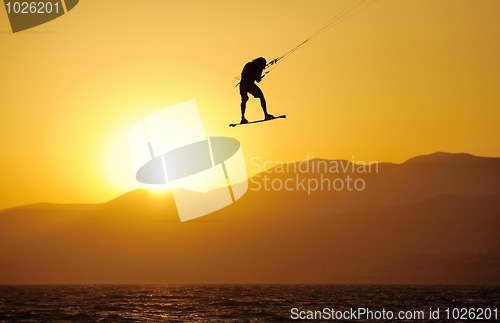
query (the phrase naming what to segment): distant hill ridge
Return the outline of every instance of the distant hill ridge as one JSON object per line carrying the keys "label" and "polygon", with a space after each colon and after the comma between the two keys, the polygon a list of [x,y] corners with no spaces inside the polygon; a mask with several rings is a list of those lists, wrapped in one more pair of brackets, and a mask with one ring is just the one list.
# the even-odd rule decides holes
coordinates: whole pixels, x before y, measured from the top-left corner
{"label": "distant hill ridge", "polygon": [[[438,152],[427,155],[423,155],[411,158],[401,164],[379,162],[377,174],[374,166],[371,174],[356,173],[357,178],[365,179],[367,185],[366,192],[356,192],[367,198],[374,199],[374,195],[389,195],[395,197],[386,203],[384,198],[376,198],[381,203],[375,203],[374,207],[386,205],[391,205],[399,199],[401,203],[411,202],[441,194],[470,195],[477,196],[494,194],[500,192],[500,158],[490,157],[480,157],[465,153],[451,153]],[[164,204],[158,201],[163,199],[172,200],[171,192],[163,194],[151,193],[144,189],[135,189],[107,202],[96,204],[65,204],[43,203],[21,206],[0,210],[0,212],[22,208],[71,210],[72,209],[88,210],[123,203],[139,205],[148,204]],[[246,193],[251,195],[256,187],[253,183],[261,183],[264,175],[271,181],[275,179],[287,180],[289,173],[282,173],[282,169],[295,169],[291,166],[282,168],[277,174],[273,169],[255,175],[250,178],[250,190]],[[347,170],[346,174],[352,175],[352,167],[345,165],[353,162],[348,160],[334,160],[315,158],[308,161],[300,161],[295,163],[326,161],[324,162],[339,162]],[[314,192],[313,195],[323,195],[328,194],[332,198],[343,197],[351,192],[335,192],[335,197],[330,194],[333,190],[326,192]],[[323,173],[324,177],[334,179],[345,174],[340,167],[340,174]],[[320,173],[303,173],[297,172],[301,177],[312,178],[317,178]],[[353,205],[351,210],[342,205],[338,212],[346,212],[359,209]],[[284,195],[288,194],[301,196],[303,192],[289,192],[285,190]],[[270,198],[276,198],[277,192],[269,191]],[[411,197],[402,193],[409,190],[415,196]]]}
{"label": "distant hill ridge", "polygon": [[106,203],[83,205],[40,204],[13,208],[0,211],[0,284],[65,283],[421,283],[500,284],[500,158],[485,158],[464,154],[437,153],[411,159],[401,164],[381,163],[376,174],[352,174],[366,181],[366,189],[362,191],[316,191],[309,194],[303,191],[254,190],[257,184],[262,185],[264,174],[270,180],[284,180],[303,175],[306,180],[319,178],[323,175],[332,180],[347,174],[324,174],[262,173],[251,178],[249,191],[238,201],[216,212],[185,223],[179,222],[172,193],[156,194],[140,189],[128,192]]}

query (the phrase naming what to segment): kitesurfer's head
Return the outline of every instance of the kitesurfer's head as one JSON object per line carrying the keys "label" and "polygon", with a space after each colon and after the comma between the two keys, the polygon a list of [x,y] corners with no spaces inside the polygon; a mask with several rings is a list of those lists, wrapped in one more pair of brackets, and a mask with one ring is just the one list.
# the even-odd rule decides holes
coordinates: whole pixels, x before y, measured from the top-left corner
{"label": "kitesurfer's head", "polygon": [[267,63],[265,58],[261,57],[257,58],[253,61],[257,66],[258,66],[262,68],[266,68],[265,67]]}

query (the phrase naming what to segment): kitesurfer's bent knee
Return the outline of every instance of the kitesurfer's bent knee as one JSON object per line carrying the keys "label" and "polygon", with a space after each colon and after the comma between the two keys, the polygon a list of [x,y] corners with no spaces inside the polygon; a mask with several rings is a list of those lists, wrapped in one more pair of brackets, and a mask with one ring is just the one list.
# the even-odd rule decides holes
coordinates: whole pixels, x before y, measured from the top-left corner
{"label": "kitesurfer's bent knee", "polygon": [[245,94],[244,96],[242,93],[241,98],[241,104],[242,106],[246,105],[246,104],[249,99],[248,95]]}
{"label": "kitesurfer's bent knee", "polygon": [[260,99],[261,106],[265,115],[269,114],[267,112],[267,104],[264,96],[262,92],[261,92],[259,96],[257,96],[255,97]]}
{"label": "kitesurfer's bent knee", "polygon": [[245,100],[242,96],[241,107],[241,114],[243,119],[244,117],[246,108],[246,104],[248,100],[248,96]]}
{"label": "kitesurfer's bent knee", "polygon": [[245,89],[240,86],[241,104],[241,115],[243,120],[244,118],[246,108],[246,104],[249,99],[248,95]]}

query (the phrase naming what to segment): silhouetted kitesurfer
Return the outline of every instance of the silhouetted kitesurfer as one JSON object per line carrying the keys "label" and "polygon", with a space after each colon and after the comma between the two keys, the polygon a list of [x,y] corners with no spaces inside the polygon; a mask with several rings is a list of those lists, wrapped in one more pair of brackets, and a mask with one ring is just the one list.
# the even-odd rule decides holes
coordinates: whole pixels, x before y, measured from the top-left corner
{"label": "silhouetted kitesurfer", "polygon": [[245,118],[246,104],[249,98],[248,93],[252,94],[256,98],[260,98],[261,105],[265,116],[265,120],[271,120],[276,118],[267,112],[267,108],[266,101],[264,97],[263,93],[259,87],[254,82],[260,82],[262,78],[262,73],[266,66],[266,61],[264,57],[259,57],[250,62],[247,63],[244,67],[241,74],[240,88],[241,102],[241,110],[242,118],[240,123],[243,124],[249,123]]}

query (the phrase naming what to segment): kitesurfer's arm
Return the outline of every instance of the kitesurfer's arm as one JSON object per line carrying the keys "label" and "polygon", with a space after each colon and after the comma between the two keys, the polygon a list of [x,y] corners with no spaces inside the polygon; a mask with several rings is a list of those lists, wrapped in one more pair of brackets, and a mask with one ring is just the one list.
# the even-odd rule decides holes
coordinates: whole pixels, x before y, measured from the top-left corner
{"label": "kitesurfer's arm", "polygon": [[259,83],[260,83],[260,82],[262,79],[262,74],[263,70],[264,69],[260,70],[259,71],[256,78],[256,82]]}

